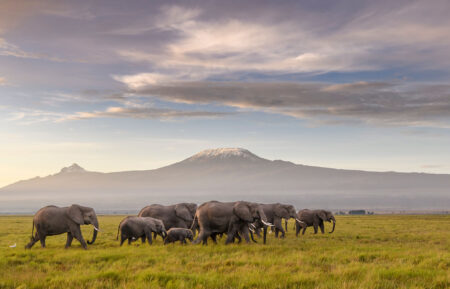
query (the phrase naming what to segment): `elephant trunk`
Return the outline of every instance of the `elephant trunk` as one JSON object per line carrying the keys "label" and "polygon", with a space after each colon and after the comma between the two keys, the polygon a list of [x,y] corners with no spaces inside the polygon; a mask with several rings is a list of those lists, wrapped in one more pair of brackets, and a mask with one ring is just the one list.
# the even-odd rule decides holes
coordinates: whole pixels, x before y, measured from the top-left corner
{"label": "elephant trunk", "polygon": [[96,240],[99,228],[99,226],[97,218],[96,217],[93,223],[94,228],[93,232],[93,236],[91,241],[88,240],[87,243],[90,244],[94,244],[94,243]]}
{"label": "elephant trunk", "polygon": [[328,233],[333,233],[335,229],[335,227],[336,221],[334,217],[332,217],[333,224],[332,231],[331,231]]}
{"label": "elephant trunk", "polygon": [[267,218],[262,208],[260,207],[258,211],[259,211],[259,215],[261,222],[266,226],[263,226],[264,230],[263,232],[263,236],[264,244],[266,244],[267,229],[269,225],[273,225],[267,222]]}

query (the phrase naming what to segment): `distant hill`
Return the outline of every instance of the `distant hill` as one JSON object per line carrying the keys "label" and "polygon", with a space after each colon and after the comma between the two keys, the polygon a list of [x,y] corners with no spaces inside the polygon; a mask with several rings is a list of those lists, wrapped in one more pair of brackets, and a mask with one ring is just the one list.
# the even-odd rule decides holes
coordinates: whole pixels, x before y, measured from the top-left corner
{"label": "distant hill", "polygon": [[60,172],[49,176],[20,181],[0,189],[0,212],[30,212],[48,204],[65,204],[78,203],[92,206],[102,211],[127,210],[138,210],[145,205],[153,203],[171,203],[183,201],[191,201],[199,203],[212,199],[223,200],[249,200],[263,202],[285,202],[294,204],[297,208],[320,207],[335,209],[399,209],[446,210],[450,208],[450,174],[379,172],[334,169],[301,165],[279,160],[272,161],[260,157],[245,149],[235,148],[206,150],[180,162],[154,170],[132,171],[105,173],[88,171],[76,164],[62,169]]}

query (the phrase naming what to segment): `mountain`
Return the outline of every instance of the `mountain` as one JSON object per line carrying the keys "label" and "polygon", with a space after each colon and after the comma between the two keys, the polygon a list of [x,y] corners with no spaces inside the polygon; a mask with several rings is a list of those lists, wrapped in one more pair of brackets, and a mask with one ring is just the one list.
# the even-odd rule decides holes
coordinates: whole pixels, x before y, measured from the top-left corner
{"label": "mountain", "polygon": [[38,177],[18,182],[0,189],[0,212],[30,212],[48,204],[65,204],[78,203],[92,206],[102,211],[127,210],[136,211],[147,204],[156,203],[172,203],[184,201],[190,201],[199,203],[213,199],[224,200],[246,200],[262,202],[285,202],[294,204],[297,208],[318,207],[337,209],[363,208],[368,209],[408,209],[447,210],[450,206],[450,174],[440,174],[377,172],[333,169],[295,164],[287,161],[264,159],[243,148],[222,148],[202,151],[180,162],[154,170],[132,171],[105,173],[88,171],[76,164],[64,168],[58,173],[45,177]]}

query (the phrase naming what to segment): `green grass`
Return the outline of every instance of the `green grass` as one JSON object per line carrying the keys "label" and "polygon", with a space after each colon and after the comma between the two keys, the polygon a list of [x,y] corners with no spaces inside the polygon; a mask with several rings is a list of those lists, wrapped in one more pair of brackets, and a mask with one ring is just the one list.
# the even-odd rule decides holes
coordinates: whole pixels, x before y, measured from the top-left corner
{"label": "green grass", "polygon": [[[101,231],[95,245],[89,246],[89,250],[84,251],[75,239],[70,249],[64,250],[66,235],[47,237],[47,249],[41,249],[39,242],[30,250],[22,249],[30,239],[32,217],[0,216],[0,288],[384,288],[449,288],[450,246],[450,216],[375,216],[338,216],[335,234],[314,234],[310,227],[304,236],[296,238],[290,222],[286,240],[277,240],[271,233],[267,245],[257,244],[224,245],[224,239],[217,245],[163,245],[160,238],[151,246],[138,242],[120,247],[115,239],[120,216],[99,216]],[[86,239],[91,239],[92,227],[83,226],[83,233]],[[17,248],[8,247],[17,242]]]}

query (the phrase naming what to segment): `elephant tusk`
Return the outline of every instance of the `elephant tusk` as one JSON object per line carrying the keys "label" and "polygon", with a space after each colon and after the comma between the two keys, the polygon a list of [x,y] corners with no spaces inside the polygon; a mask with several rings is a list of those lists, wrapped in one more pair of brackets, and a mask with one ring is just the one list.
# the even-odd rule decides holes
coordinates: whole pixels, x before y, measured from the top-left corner
{"label": "elephant tusk", "polygon": [[306,223],[296,218],[294,219],[301,224],[305,224],[306,226]]}
{"label": "elephant tusk", "polygon": [[264,225],[269,226],[275,226],[273,224],[266,222],[262,220],[261,220]]}
{"label": "elephant tusk", "polygon": [[251,223],[250,226],[252,226],[255,230],[256,228],[256,226],[255,225]]}
{"label": "elephant tusk", "polygon": [[253,233],[255,233],[255,231],[251,228],[249,226],[249,230]]}
{"label": "elephant tusk", "polygon": [[95,228],[93,229],[97,231],[100,232],[100,229],[96,228],[98,227],[92,226]]}

